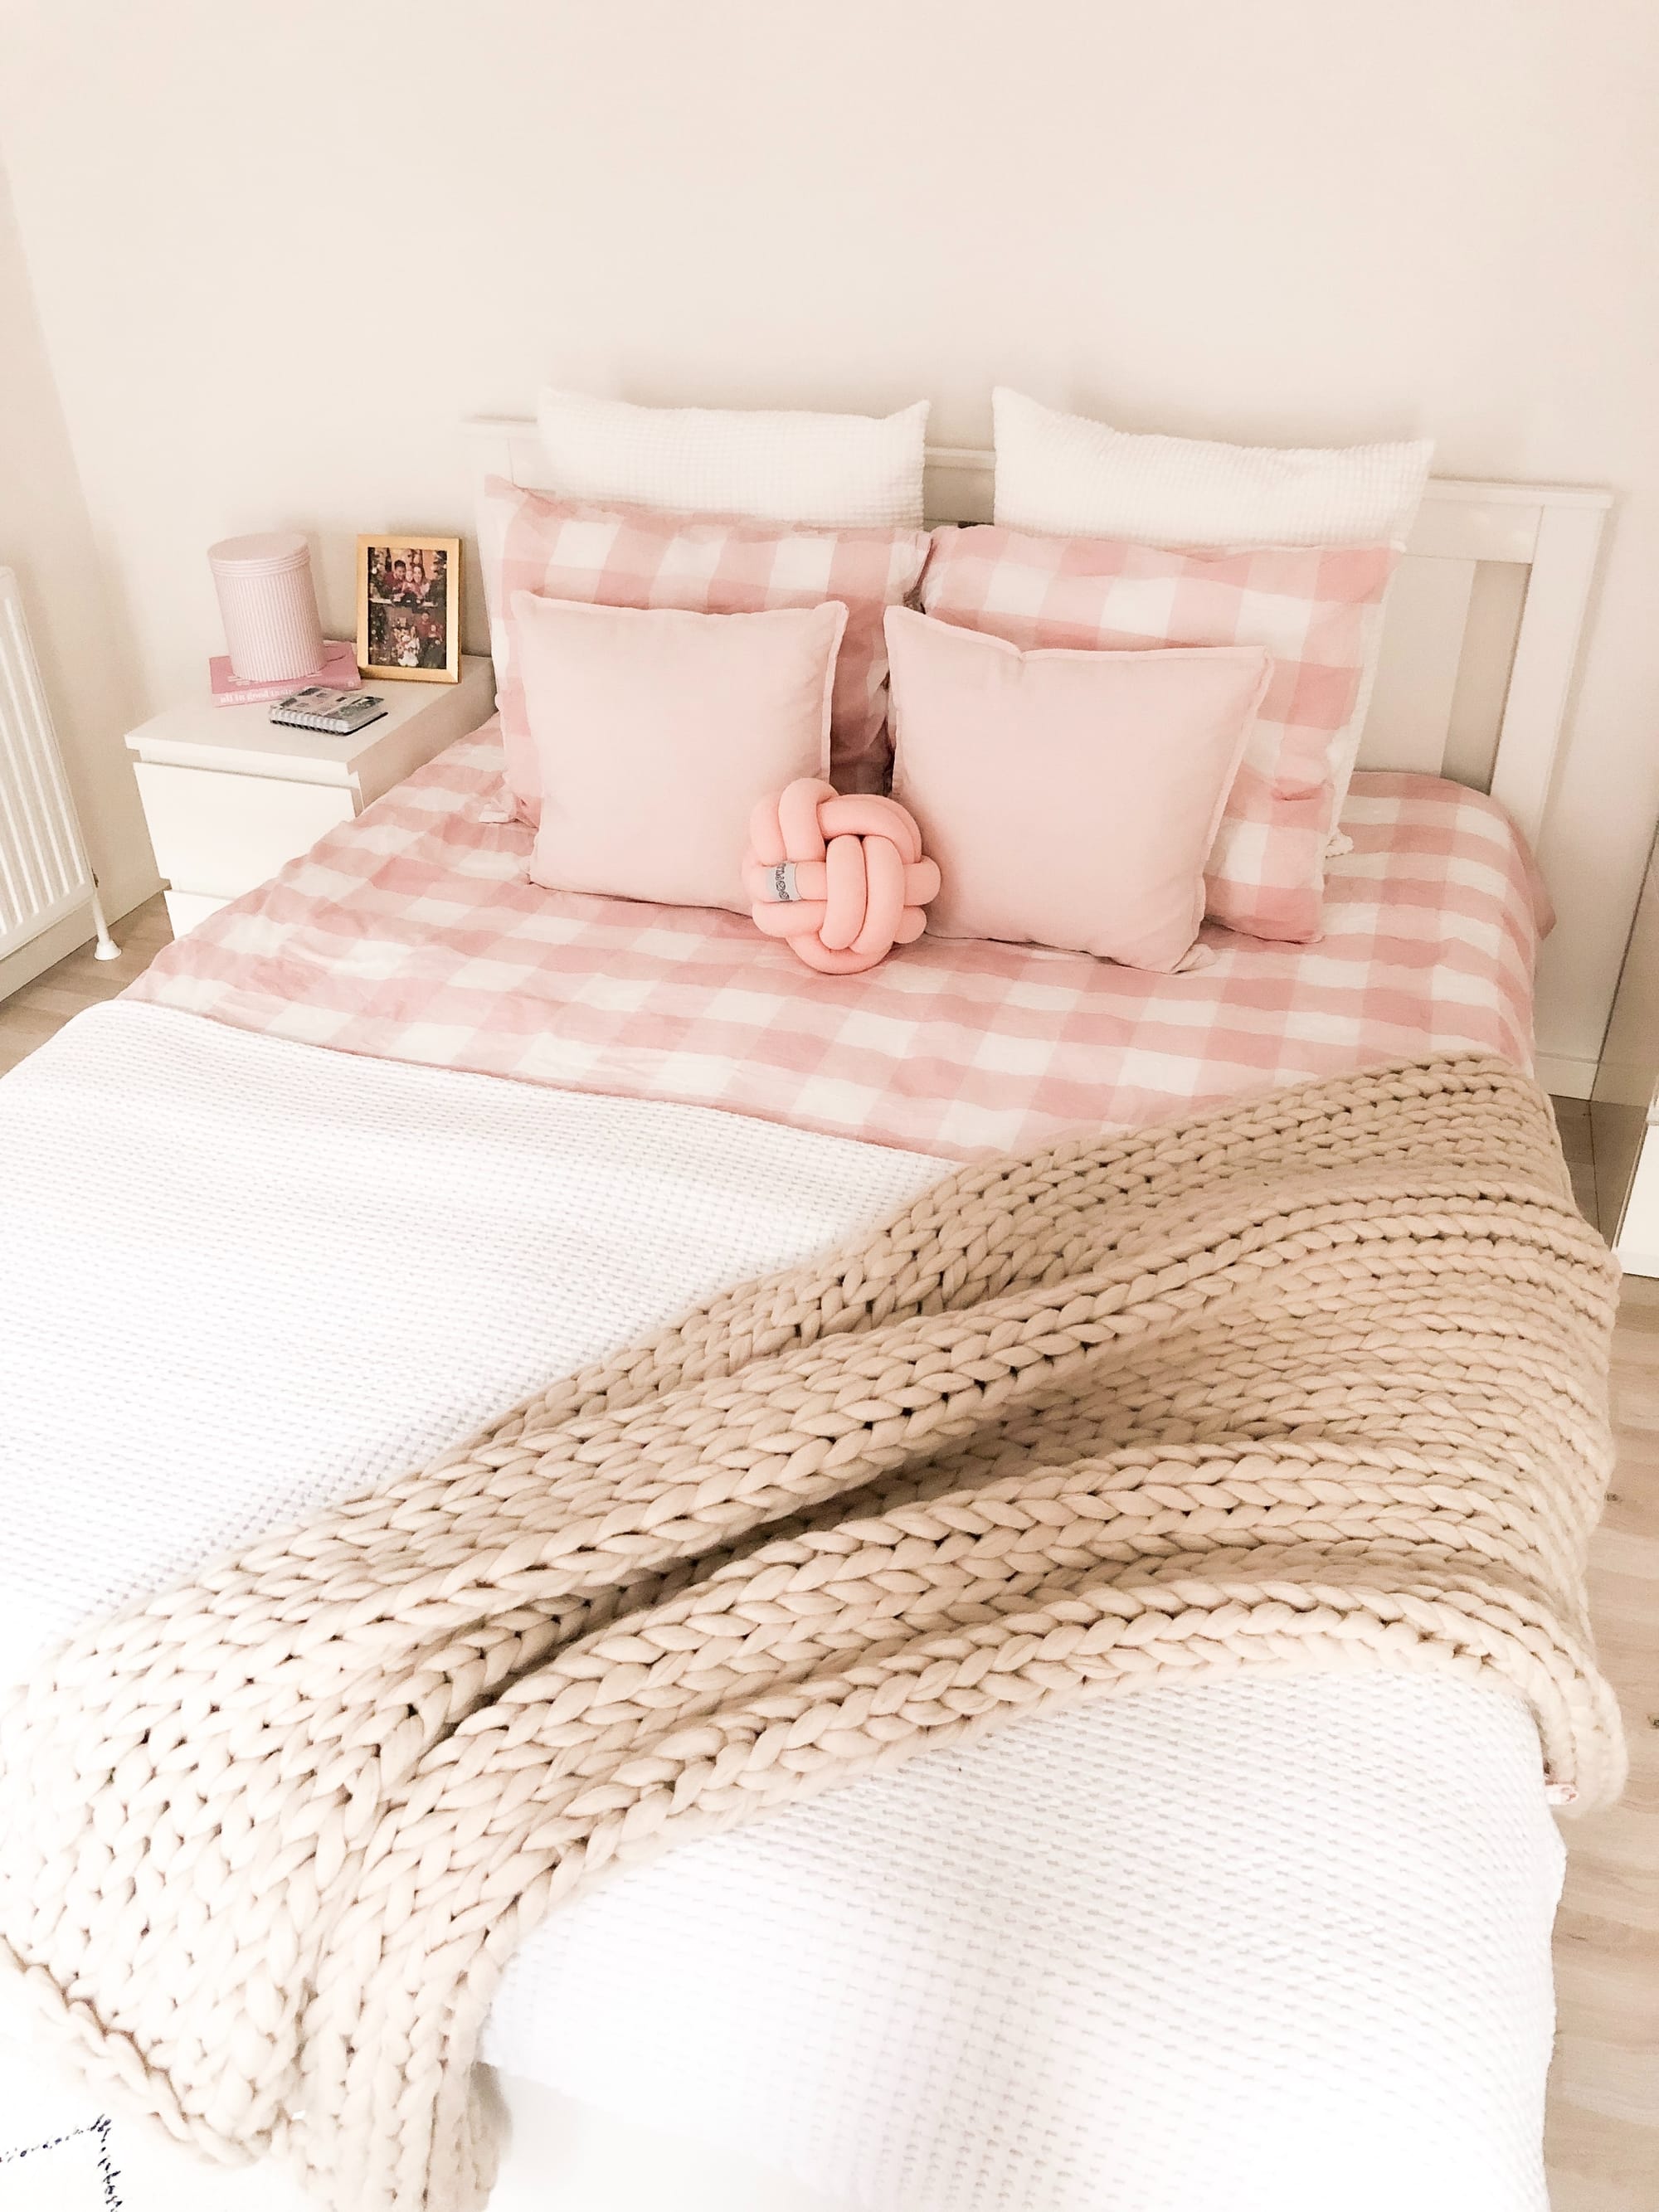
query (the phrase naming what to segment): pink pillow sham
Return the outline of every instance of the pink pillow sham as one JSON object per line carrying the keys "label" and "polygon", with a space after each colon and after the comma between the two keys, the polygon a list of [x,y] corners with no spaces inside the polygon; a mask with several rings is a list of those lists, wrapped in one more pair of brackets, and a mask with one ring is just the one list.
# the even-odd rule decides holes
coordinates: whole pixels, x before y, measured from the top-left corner
{"label": "pink pillow sham", "polygon": [[758,802],[799,777],[822,778],[830,763],[832,687],[847,613],[838,603],[750,614],[712,615],[675,610],[623,610],[550,599],[521,589],[512,600],[524,697],[543,795],[530,878],[547,887],[671,903],[750,909],[744,877],[750,820]]}
{"label": "pink pillow sham", "polygon": [[886,730],[887,666],[881,617],[915,589],[929,552],[927,533],[908,529],[814,529],[749,520],[684,516],[617,505],[574,504],[532,493],[492,477],[487,480],[477,512],[480,562],[489,614],[509,788],[519,812],[532,824],[538,817],[541,791],[526,713],[514,605],[517,592],[633,609],[667,608],[714,614],[751,613],[839,602],[846,610],[845,635],[836,664],[831,732],[831,775],[842,790],[880,791],[890,757]]}
{"label": "pink pillow sham", "polygon": [[1255,647],[1124,653],[1074,648],[1023,650],[999,638],[896,609],[886,616],[896,749],[893,795],[914,816],[942,880],[927,921],[930,934],[1033,942],[1166,973],[1180,967],[1190,951],[1205,913],[1204,866],[1273,671],[1268,653]]}
{"label": "pink pillow sham", "polygon": [[1325,857],[1338,805],[1338,743],[1352,712],[1365,659],[1370,615],[1380,602],[1398,556],[1393,548],[1277,548],[1223,553],[1159,550],[1103,539],[1037,536],[992,526],[938,531],[920,595],[925,611],[948,623],[988,633],[1023,648],[1133,649],[1235,646],[1264,648],[1273,659],[1268,684],[1206,863],[1207,912],[1219,922],[1260,938],[1306,943],[1321,933]]}

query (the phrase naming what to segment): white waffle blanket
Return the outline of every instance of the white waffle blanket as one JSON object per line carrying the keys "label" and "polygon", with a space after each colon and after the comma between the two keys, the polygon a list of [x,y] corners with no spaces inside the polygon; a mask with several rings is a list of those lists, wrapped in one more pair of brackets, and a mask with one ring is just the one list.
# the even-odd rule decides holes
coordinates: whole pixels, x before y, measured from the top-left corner
{"label": "white waffle blanket", "polygon": [[[1552,2024],[1547,1939],[1561,1866],[1530,1720],[1507,1696],[1446,1681],[1365,1675],[1157,1690],[1016,1725],[628,1873],[540,1931],[514,1964],[490,2025],[489,2055],[510,2075],[517,2143],[499,2193],[504,2208],[764,2211],[860,2205],[878,2212],[1541,2212],[1540,2112]],[[288,1044],[143,1004],[87,1013],[0,1085],[0,1479],[6,1506],[0,1663],[15,1678],[55,1634],[269,1527],[429,1457],[537,1383],[643,1331],[710,1291],[846,1239],[932,1180],[935,1161],[704,1110],[576,1095]],[[255,2201],[215,2182],[213,2205]]]}

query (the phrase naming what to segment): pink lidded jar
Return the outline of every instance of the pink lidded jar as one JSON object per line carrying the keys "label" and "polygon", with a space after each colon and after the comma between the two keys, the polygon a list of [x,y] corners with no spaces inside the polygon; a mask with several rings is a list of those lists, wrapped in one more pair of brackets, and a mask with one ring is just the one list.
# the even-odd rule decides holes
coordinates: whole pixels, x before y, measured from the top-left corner
{"label": "pink lidded jar", "polygon": [[258,683],[297,678],[314,673],[324,659],[324,646],[306,538],[298,532],[272,532],[226,539],[210,547],[208,557],[215,579],[232,668],[239,681]]}

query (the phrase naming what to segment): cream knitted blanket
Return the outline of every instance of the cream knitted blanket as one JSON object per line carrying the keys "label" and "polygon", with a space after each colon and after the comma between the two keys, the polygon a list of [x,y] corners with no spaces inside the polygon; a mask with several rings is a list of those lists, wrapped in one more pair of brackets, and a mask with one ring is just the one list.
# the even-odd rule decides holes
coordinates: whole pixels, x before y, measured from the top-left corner
{"label": "cream knitted blanket", "polygon": [[336,2212],[471,2212],[493,2172],[492,2121],[472,2062],[507,1957],[538,1919],[605,1869],[689,1832],[731,1824],[1010,1715],[1159,1680],[1258,1668],[1430,1668],[1512,1685],[1529,1699],[1557,1790],[1601,1802],[1622,1778],[1617,1709],[1593,1666],[1583,1615],[1583,1555],[1608,1468],[1604,1381],[1615,1285],[1610,1259],[1574,1209],[1546,1099],[1502,1062],[1461,1059],[1330,1081],[1194,1121],[959,1171],[855,1250],[717,1298],[652,1341],[556,1386],[445,1461],[76,1636],[0,1722],[9,1816],[0,1847],[0,1954],[94,2070],[122,2082],[181,2136],[228,2160],[280,2148]]}

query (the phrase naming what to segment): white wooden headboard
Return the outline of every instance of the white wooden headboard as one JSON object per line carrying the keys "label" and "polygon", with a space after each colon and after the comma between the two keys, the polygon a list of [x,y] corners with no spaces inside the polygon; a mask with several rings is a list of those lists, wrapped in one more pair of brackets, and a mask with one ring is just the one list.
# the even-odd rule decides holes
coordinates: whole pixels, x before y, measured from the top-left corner
{"label": "white wooden headboard", "polygon": [[[1492,793],[1535,848],[1542,828],[1606,514],[1613,494],[1597,489],[1432,479],[1390,594],[1382,662],[1359,754],[1362,766],[1443,773]],[[928,517],[936,523],[989,520],[994,456],[976,448],[928,448]],[[533,421],[488,417],[466,422],[477,476],[501,476],[526,489],[554,490]]]}

